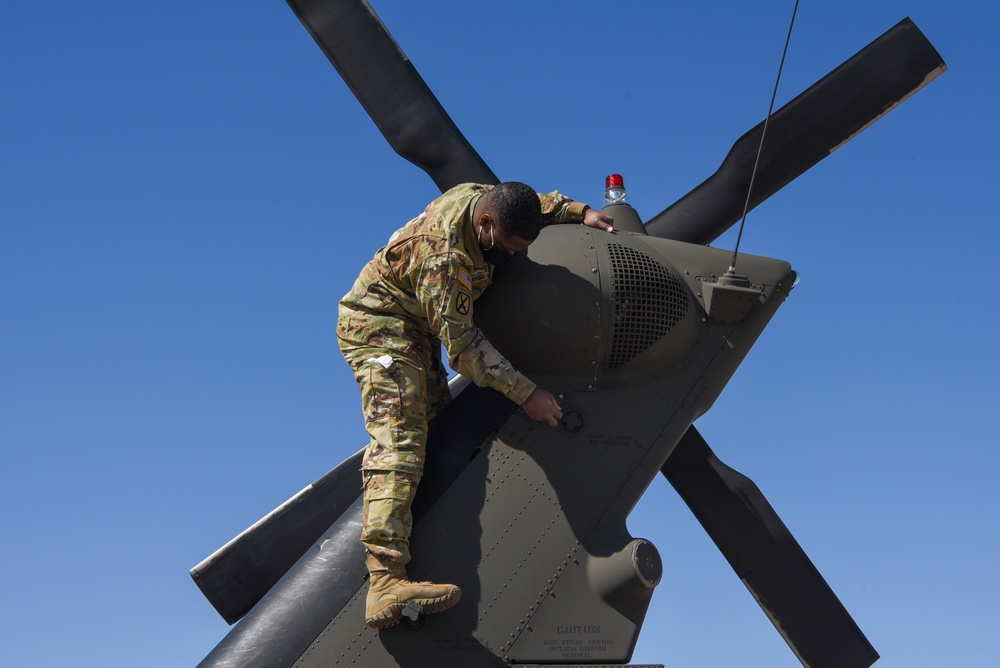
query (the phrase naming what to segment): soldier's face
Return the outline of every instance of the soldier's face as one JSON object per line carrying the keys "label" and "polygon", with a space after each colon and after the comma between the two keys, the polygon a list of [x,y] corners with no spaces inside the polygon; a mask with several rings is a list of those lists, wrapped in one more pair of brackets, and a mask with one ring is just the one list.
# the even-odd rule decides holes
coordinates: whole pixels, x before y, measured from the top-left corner
{"label": "soldier's face", "polygon": [[480,228],[479,241],[487,260],[496,266],[502,266],[516,253],[527,249],[531,242],[515,234],[508,235],[503,232],[502,228],[491,220],[485,220]]}
{"label": "soldier's face", "polygon": [[515,234],[509,235],[504,234],[502,228],[498,225],[491,225],[491,230],[493,241],[493,245],[509,255],[526,250],[530,246],[531,242],[520,237]]}

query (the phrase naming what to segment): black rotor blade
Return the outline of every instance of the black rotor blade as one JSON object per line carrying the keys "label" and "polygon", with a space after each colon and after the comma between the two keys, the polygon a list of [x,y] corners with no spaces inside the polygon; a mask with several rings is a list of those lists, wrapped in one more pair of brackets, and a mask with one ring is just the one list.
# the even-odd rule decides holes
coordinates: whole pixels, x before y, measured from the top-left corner
{"label": "black rotor blade", "polygon": [[661,470],[687,504],[796,655],[807,668],[868,668],[880,657],[754,483],[719,460],[695,428],[691,426]]}
{"label": "black rotor blade", "polygon": [[[752,209],[887,113],[946,69],[945,61],[908,17],[902,21],[772,115],[769,122],[749,205]],[[646,223],[646,231],[651,235],[705,245],[718,237],[741,218],[763,129],[763,122],[739,138],[716,172],[685,196]]]}
{"label": "black rotor blade", "polygon": [[338,71],[396,152],[425,171],[442,191],[462,182],[499,183],[498,179],[458,129],[368,3],[363,0],[288,0],[288,3]]}
{"label": "black rotor blade", "polygon": [[[248,613],[331,526],[345,517],[361,494],[362,480],[360,471],[364,448],[362,448],[191,569],[191,575],[205,596],[228,623],[232,624]],[[448,384],[454,398],[429,424],[428,443],[439,444],[428,458],[428,465],[413,507],[414,519],[419,518],[449,486],[471,460],[470,449],[474,452],[484,440],[509,418],[516,406],[497,392],[477,387],[459,377]],[[466,449],[458,448],[452,444],[464,444]]]}
{"label": "black rotor blade", "polygon": [[280,579],[324,532],[354,504],[362,489],[361,465],[364,449],[361,449],[280,506],[190,570],[190,575],[206,597],[227,623],[234,623],[244,616]]}

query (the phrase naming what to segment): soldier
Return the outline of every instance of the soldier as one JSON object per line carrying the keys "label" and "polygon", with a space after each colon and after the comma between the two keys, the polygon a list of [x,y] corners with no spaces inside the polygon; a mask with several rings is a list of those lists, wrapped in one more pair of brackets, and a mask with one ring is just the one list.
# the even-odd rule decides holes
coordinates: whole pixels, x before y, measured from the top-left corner
{"label": "soldier", "polygon": [[545,224],[575,222],[612,232],[612,218],[555,192],[543,196],[523,183],[511,182],[496,186],[465,184],[450,189],[394,234],[363,269],[351,290],[340,302],[337,332],[339,345],[361,389],[366,428],[371,438],[362,463],[364,487],[362,543],[366,546],[370,585],[366,605],[366,624],[378,629],[399,623],[404,606],[412,600],[427,613],[442,612],[457,603],[462,591],[455,585],[407,581],[405,566],[410,560],[411,504],[423,472],[427,424],[451,398],[439,350],[443,343],[451,367],[480,386],[489,386],[521,406],[531,418],[556,426],[563,413],[554,396],[516,371],[473,324],[473,303],[491,282],[494,266],[503,264],[515,253],[527,249]]}

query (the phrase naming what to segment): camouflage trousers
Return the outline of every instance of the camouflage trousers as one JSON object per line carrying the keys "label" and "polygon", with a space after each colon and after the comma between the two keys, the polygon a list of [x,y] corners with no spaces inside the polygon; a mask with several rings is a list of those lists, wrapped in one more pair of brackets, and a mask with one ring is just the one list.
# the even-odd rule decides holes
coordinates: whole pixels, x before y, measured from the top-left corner
{"label": "camouflage trousers", "polygon": [[363,526],[361,540],[367,551],[367,564],[369,571],[383,570],[402,571],[410,560],[410,538],[412,531],[411,507],[424,469],[428,423],[450,399],[445,370],[437,357],[421,362],[404,357],[392,349],[352,347],[342,340],[341,347],[359,385],[366,428],[370,437],[362,465],[363,481]]}

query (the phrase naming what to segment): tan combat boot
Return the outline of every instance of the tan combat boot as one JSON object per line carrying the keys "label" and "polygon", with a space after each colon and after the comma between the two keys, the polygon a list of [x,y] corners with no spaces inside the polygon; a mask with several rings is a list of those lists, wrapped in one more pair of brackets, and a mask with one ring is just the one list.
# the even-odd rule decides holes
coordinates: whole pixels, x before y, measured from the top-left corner
{"label": "tan combat boot", "polygon": [[458,603],[461,596],[461,589],[455,585],[426,582],[414,582],[407,580],[405,572],[395,573],[384,571],[371,572],[369,590],[366,601],[366,624],[370,627],[379,629],[394,626],[400,622],[407,604],[416,613],[430,614],[444,611]]}

